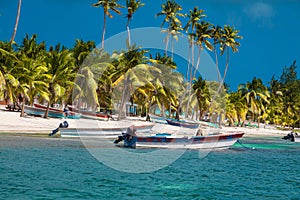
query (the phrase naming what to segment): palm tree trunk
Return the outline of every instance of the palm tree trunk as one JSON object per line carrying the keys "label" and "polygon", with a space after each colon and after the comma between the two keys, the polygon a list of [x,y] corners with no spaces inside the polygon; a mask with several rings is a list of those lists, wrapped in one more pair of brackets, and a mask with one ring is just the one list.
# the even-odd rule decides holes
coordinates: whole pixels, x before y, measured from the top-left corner
{"label": "palm tree trunk", "polygon": [[24,117],[25,115],[24,111],[25,99],[25,94],[24,97],[22,99],[22,107],[20,117]]}
{"label": "palm tree trunk", "polygon": [[[130,79],[129,73],[124,79],[124,87],[122,95],[121,103],[119,111],[118,120],[124,119],[126,116],[126,109],[127,95],[129,94],[128,87]],[[148,111],[149,113],[149,110]]]}
{"label": "palm tree trunk", "polygon": [[221,76],[219,68],[219,64],[217,52],[215,43],[214,45],[214,52],[215,58],[216,68],[218,75],[218,80],[221,85]]}
{"label": "palm tree trunk", "polygon": [[130,21],[130,20],[129,16],[128,19],[126,26],[128,35],[128,44],[130,48],[131,45],[131,38],[129,25]]}
{"label": "palm tree trunk", "polygon": [[18,26],[19,20],[21,9],[22,0],[19,0],[18,6],[17,17],[16,15],[16,20],[12,36],[10,42],[11,45],[14,40],[16,35],[16,34]]}
{"label": "palm tree trunk", "polygon": [[106,26],[106,13],[104,12],[103,28],[102,35],[102,49],[104,49],[104,42],[105,38]]}
{"label": "palm tree trunk", "polygon": [[194,74],[192,70],[192,69],[194,65],[194,46],[193,44],[192,55],[192,68],[190,70],[189,87],[190,87],[188,91],[188,99],[186,109],[185,117],[187,118],[188,116],[188,112],[191,99],[192,82],[192,81],[195,76],[199,66],[200,62],[200,55],[201,51],[199,48],[199,51],[197,61],[196,67],[194,71]]}
{"label": "palm tree trunk", "polygon": [[229,63],[229,58],[230,56],[229,49],[227,46],[227,51],[226,66],[224,72],[224,74],[222,80],[222,84],[220,85],[223,85],[225,78],[227,74]]}
{"label": "palm tree trunk", "polygon": [[166,44],[165,49],[165,56],[169,55],[167,54],[168,50],[169,38],[170,37],[169,30],[167,30]]}
{"label": "palm tree trunk", "polygon": [[47,108],[43,117],[46,118],[48,118],[48,116],[50,105],[50,100],[47,105]]}
{"label": "palm tree trunk", "polygon": [[171,52],[172,56],[171,54],[172,60],[174,60],[174,39],[172,36],[171,46],[172,44],[171,48]]}

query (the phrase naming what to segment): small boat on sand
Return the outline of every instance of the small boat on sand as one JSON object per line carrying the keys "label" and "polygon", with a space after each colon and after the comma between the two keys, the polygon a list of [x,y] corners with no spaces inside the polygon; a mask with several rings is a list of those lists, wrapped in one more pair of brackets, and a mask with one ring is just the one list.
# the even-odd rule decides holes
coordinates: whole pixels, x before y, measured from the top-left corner
{"label": "small boat on sand", "polygon": [[238,139],[243,137],[244,133],[240,132],[235,132],[231,133],[225,133],[216,135],[198,136],[193,136],[189,137],[185,136],[174,136],[171,134],[158,134],[151,136],[138,136],[134,133],[135,134],[131,134],[126,133],[119,136],[117,140],[113,143],[117,144],[122,141],[125,148],[126,147],[134,148],[137,147],[164,148],[179,149],[197,149],[228,148],[234,144]]}
{"label": "small boat on sand", "polygon": [[[44,116],[46,110],[44,109],[31,106],[24,105],[24,111],[26,114],[38,116]],[[62,118],[66,117],[65,113],[62,111],[57,111],[49,110],[48,115],[48,117],[57,118]]]}
{"label": "small boat on sand", "polygon": [[[49,114],[51,110],[51,114],[50,115],[48,114],[49,117],[52,117],[52,114],[55,113],[57,114],[55,115],[60,117],[56,117],[58,118],[62,118],[64,117],[72,119],[80,119],[81,115],[81,114],[67,110],[66,111],[56,108],[54,108],[50,107],[49,110]],[[47,108],[48,107],[40,104],[35,103],[34,106],[35,108],[39,108],[44,110],[44,112],[45,112]],[[63,117],[60,116],[64,115]]]}
{"label": "small boat on sand", "polygon": [[71,111],[79,113],[82,115],[82,118],[98,120],[106,121],[109,120],[109,116],[106,114],[99,112],[95,112],[82,109],[78,109],[71,106],[68,106],[68,109]]}

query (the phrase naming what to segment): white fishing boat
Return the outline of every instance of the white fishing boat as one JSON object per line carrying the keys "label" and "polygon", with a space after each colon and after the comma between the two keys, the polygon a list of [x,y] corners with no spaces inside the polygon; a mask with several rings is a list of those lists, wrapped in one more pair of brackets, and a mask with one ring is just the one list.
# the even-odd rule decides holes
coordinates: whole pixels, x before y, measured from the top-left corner
{"label": "white fishing boat", "polygon": [[59,128],[59,132],[60,132],[62,138],[73,138],[94,139],[114,139],[118,137],[122,132],[126,132],[129,127],[133,128],[140,134],[149,133],[155,124],[151,123],[152,124],[147,124],[130,126],[126,126],[118,127],[119,126],[113,127],[93,128]]}
{"label": "white fishing boat", "polygon": [[158,134],[151,136],[138,136],[135,134],[131,135],[126,133],[121,135],[114,143],[118,144],[119,142],[123,142],[124,147],[129,147],[133,148],[140,147],[159,148],[182,149],[208,149],[219,148],[217,149],[227,148],[231,147],[238,139],[243,137],[244,133],[240,132],[234,132],[230,133],[224,133],[215,135],[199,136],[175,136],[171,134]]}

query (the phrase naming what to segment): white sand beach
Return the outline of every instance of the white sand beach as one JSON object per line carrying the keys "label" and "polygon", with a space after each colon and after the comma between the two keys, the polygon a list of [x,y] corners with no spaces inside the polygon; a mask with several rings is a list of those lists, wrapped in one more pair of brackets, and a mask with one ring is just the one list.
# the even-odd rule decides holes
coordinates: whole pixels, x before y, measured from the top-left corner
{"label": "white sand beach", "polygon": [[[68,121],[70,127],[76,128],[79,125],[81,128],[83,125],[87,127],[92,126],[104,127],[111,126],[125,126],[130,125],[127,120],[126,122],[113,121],[107,122],[95,120],[81,120],[79,124],[77,119],[58,119],[50,118],[46,119],[41,117],[38,117],[27,115],[24,117],[20,117],[20,112],[16,112],[6,111],[3,105],[0,109],[0,133],[43,133],[41,134],[50,133],[54,129],[58,127],[60,123],[66,120]],[[290,132],[289,130],[281,131],[283,130],[278,130],[269,126],[265,129],[263,123],[260,128],[233,127],[222,127],[221,132],[233,132],[240,131],[245,133],[245,135],[262,135],[260,136],[269,135],[267,136],[274,135],[281,135],[279,136],[285,135]],[[147,123],[145,122],[139,121],[135,120],[134,123]],[[163,129],[167,129],[169,125],[163,125],[167,127]]]}

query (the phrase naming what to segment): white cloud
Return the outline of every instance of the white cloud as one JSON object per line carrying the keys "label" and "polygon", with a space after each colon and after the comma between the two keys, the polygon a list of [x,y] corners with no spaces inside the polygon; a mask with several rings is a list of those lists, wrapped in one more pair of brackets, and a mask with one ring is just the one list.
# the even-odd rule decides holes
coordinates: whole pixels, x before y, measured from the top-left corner
{"label": "white cloud", "polygon": [[255,3],[254,3],[245,7],[243,11],[245,12],[250,19],[256,22],[261,22],[258,24],[262,25],[265,25],[272,26],[271,18],[275,15],[275,11],[273,7],[271,5],[261,2],[257,2]]}

